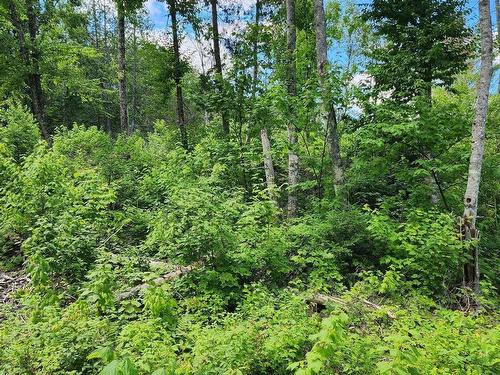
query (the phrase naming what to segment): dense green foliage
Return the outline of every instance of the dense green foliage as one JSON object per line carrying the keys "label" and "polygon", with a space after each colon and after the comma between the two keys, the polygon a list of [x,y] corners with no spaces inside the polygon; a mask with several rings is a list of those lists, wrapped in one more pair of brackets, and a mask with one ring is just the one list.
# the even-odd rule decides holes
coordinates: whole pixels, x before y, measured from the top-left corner
{"label": "dense green foliage", "polygon": [[366,18],[374,24],[375,32],[384,37],[384,42],[374,50],[371,54],[374,59],[371,69],[380,90],[384,91],[393,90],[392,97],[403,101],[408,100],[415,96],[430,93],[431,87],[436,81],[446,85],[452,83],[454,75],[465,68],[472,49],[472,35],[465,23],[465,17],[469,11],[464,0],[422,0],[417,3],[410,0],[374,0],[371,9],[366,13]]}
{"label": "dense green foliage", "polygon": [[[412,13],[413,2],[405,1],[401,13],[394,8],[395,1],[377,1],[363,16],[355,5],[328,1],[326,7],[327,41],[343,51],[347,58],[329,67],[327,83],[337,115],[344,180],[338,191],[334,190],[327,132],[320,120],[320,89],[316,70],[313,1],[297,0],[297,96],[287,94],[283,82],[286,72],[284,10],[280,1],[262,1],[261,22],[232,33],[226,47],[232,58],[221,78],[210,71],[198,72],[190,61],[182,61],[182,85],[190,149],[183,149],[176,120],[173,49],[139,36],[149,28],[139,0],[128,3],[128,25],[135,34],[127,35],[130,120],[135,123],[133,134],[120,133],[115,53],[116,33],[101,22],[105,16],[114,17],[105,4],[94,13],[72,1],[51,2],[40,8],[40,29],[29,48],[38,49],[46,119],[52,144],[43,139],[26,85],[34,70],[19,61],[8,5],[0,2],[0,41],[7,47],[0,51],[0,98],[0,303],[0,375],[43,374],[161,375],[358,374],[500,374],[500,329],[498,324],[500,244],[497,207],[499,188],[500,94],[490,96],[478,215],[479,243],[463,241],[459,225],[468,167],[477,75],[465,57],[474,55],[461,1],[423,1]],[[300,159],[300,182],[296,188],[299,215],[286,218],[289,141],[286,128],[292,104],[298,141],[293,147]],[[210,34],[203,15],[205,2],[191,2],[179,15],[186,33]],[[480,251],[481,293],[476,295],[463,281],[464,264],[470,262],[469,247],[478,245]],[[261,129],[269,132],[276,182],[276,200],[271,199],[262,164]],[[354,84],[367,53],[383,78],[376,87]],[[419,92],[423,78],[410,65],[425,66],[429,57],[443,62],[432,75],[430,91]],[[399,18],[427,15],[433,8],[439,24],[410,25]],[[429,50],[429,44],[442,36],[459,39],[450,49]],[[220,108],[230,118],[231,134],[222,136]],[[29,0],[14,0],[24,23]],[[396,89],[401,91],[387,100],[380,100],[380,90]],[[232,23],[239,16],[230,6],[223,11]],[[373,55],[367,52],[381,46],[381,35],[389,41]],[[261,70],[253,77],[254,58]],[[403,70],[415,73],[400,80]],[[440,25],[448,25],[446,34],[440,34]],[[423,38],[414,46],[411,38]]]}
{"label": "dense green foliage", "polygon": [[[2,257],[8,270],[27,259],[33,287],[17,291],[18,307],[9,312],[9,305],[4,306],[0,351],[3,374],[43,373],[57,374],[98,372],[100,368],[123,368],[122,373],[147,373],[163,368],[167,374],[291,373],[294,368],[300,373],[385,373],[413,367],[417,373],[454,373],[460,368],[477,374],[495,373],[499,332],[492,313],[496,299],[494,271],[486,268],[484,288],[484,316],[473,317],[445,309],[428,298],[433,296],[446,306],[459,306],[461,298],[449,289],[459,280],[463,247],[454,231],[454,219],[450,215],[416,208],[402,211],[396,216],[385,208],[374,211],[353,207],[340,209],[337,204],[312,198],[308,212],[294,222],[282,222],[276,208],[256,190],[254,199],[246,200],[229,168],[233,159],[223,143],[208,138],[189,154],[176,145],[162,123],[145,139],[135,137],[112,140],[98,129],[78,127],[57,134],[50,151],[42,141],[18,140],[19,132],[37,135],[35,122],[19,107],[11,106],[2,113],[5,119],[2,164],[11,170],[2,181]],[[145,294],[118,303],[116,294],[143,280],[151,280],[171,269],[174,264],[192,264],[198,262],[203,266],[173,283],[147,289]],[[317,291],[344,294],[348,308],[342,312],[337,305],[317,313],[307,300]],[[367,298],[384,303],[383,310],[370,310],[359,301]],[[206,154],[215,146],[226,150],[226,155]],[[166,262],[148,265],[149,258]],[[388,318],[385,311],[391,311],[397,319]]]}

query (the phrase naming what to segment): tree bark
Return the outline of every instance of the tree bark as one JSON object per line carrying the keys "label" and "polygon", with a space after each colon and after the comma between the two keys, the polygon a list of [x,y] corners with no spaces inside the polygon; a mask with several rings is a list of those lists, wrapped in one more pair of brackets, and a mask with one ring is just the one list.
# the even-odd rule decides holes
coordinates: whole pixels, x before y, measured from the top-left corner
{"label": "tree bark", "polygon": [[124,292],[117,294],[116,298],[119,302],[135,296],[149,288],[152,285],[160,285],[166,282],[172,281],[177,279],[182,276],[187,274],[199,268],[202,265],[199,263],[194,263],[196,264],[185,266],[178,266],[172,271],[164,275],[153,280],[152,283],[146,283],[140,284]]}
{"label": "tree bark", "polygon": [[38,24],[37,15],[39,10],[34,7],[37,7],[32,0],[26,0],[26,6],[28,27],[28,31],[30,42],[27,46],[23,22],[18,14],[13,1],[9,1],[9,9],[11,21],[15,29],[15,33],[18,39],[19,51],[24,64],[28,72],[25,79],[29,90],[32,112],[39,125],[43,137],[50,146],[51,140],[46,125],[44,113],[43,91],[41,85],[41,76],[39,66],[40,52],[37,45]]}
{"label": "tree bark", "polygon": [[[252,109],[255,109],[255,101],[257,92],[259,68],[258,63],[258,59],[259,47],[258,43],[259,39],[259,34],[260,20],[262,5],[261,0],[256,0],[255,9],[255,17],[253,38],[252,45],[253,63],[252,84],[252,88],[251,92],[252,98]],[[255,115],[255,111],[253,111],[253,117],[251,122],[248,123],[247,128],[245,143],[249,144],[251,139],[253,135],[253,130],[258,128],[257,119]],[[253,121],[253,129],[251,124]]]}
{"label": "tree bark", "polygon": [[[498,54],[500,57],[500,0],[495,0],[496,17],[497,37],[497,43],[499,51]],[[499,93],[500,95],[500,78],[499,80],[497,89],[497,93]]]}
{"label": "tree bark", "polygon": [[37,14],[39,10],[35,8],[34,2],[30,0],[27,3],[27,8],[28,28],[30,37],[31,47],[30,51],[31,57],[31,71],[29,76],[33,111],[38,122],[43,136],[50,143],[50,138],[46,126],[44,112],[43,92],[41,85],[41,75],[39,69],[40,52],[38,48],[36,39],[38,32],[38,25]]}
{"label": "tree bark", "polygon": [[184,106],[183,96],[181,84],[181,78],[180,56],[178,35],[177,12],[176,5],[177,7],[177,0],[171,0],[169,3],[170,14],[172,22],[173,45],[174,53],[174,65],[175,63],[174,71],[175,77],[174,77],[176,88],[176,103],[177,119],[182,145],[188,151],[189,147],[185,123]]}
{"label": "tree bark", "polygon": [[[218,26],[217,0],[210,0],[211,8],[212,31],[213,39],[213,44],[215,65],[216,75],[217,75],[216,80],[219,96],[222,100],[223,92],[223,77],[221,57],[220,48],[220,42]],[[220,109],[221,113],[222,121],[222,125],[224,134],[229,135],[230,129],[226,111],[223,104]]]}
{"label": "tree bark", "polygon": [[253,42],[253,67],[252,88],[252,98],[255,98],[257,89],[259,67],[258,66],[258,41],[259,37],[260,17],[261,10],[262,4],[260,0],[256,0],[255,13],[256,11],[255,18],[255,25],[254,23],[255,31],[253,37],[254,37]]}
{"label": "tree bark", "polygon": [[[91,6],[92,12],[92,17],[94,36],[94,46],[97,51],[100,51],[99,34],[99,22],[97,8],[96,0],[92,0]],[[102,128],[101,113],[101,109],[97,105],[95,108],[96,121],[100,128]],[[104,83],[103,79],[99,75],[99,81],[100,81],[99,85],[101,89],[101,99],[104,104]]]}
{"label": "tree bark", "polygon": [[[472,144],[469,165],[467,185],[464,200],[463,228],[465,240],[479,239],[476,225],[479,191],[484,153],[486,119],[488,107],[489,90],[492,76],[493,43],[492,28],[489,0],[479,0],[479,13],[480,17],[479,24],[481,36],[481,57],[480,78],[477,87],[476,110],[474,123],[472,129]],[[465,281],[471,285],[476,292],[479,292],[479,278],[480,274],[478,260],[478,251],[477,246],[473,246],[471,257],[471,261],[465,266]]]}
{"label": "tree bark", "polygon": [[[112,135],[113,130],[110,116],[109,107],[110,100],[106,89],[109,89],[109,81],[105,78],[102,86],[104,93],[105,117],[106,125],[106,129],[109,135]],[[103,40],[105,56],[105,60],[106,64],[110,64],[110,57],[108,39],[108,29],[107,14],[107,10],[108,10],[104,4],[103,15]]]}
{"label": "tree bark", "polygon": [[118,46],[118,69],[119,91],[120,120],[121,130],[130,134],[130,130],[128,124],[127,97],[126,88],[125,49],[126,51],[125,40],[125,10],[123,1],[121,0],[117,2]]}
{"label": "tree bark", "polygon": [[[289,186],[288,197],[288,217],[292,218],[297,216],[297,186],[299,179],[299,159],[296,150],[296,146],[297,142],[295,125],[294,124],[295,118],[293,109],[293,105],[289,105],[288,121],[287,125],[288,141],[288,182]],[[287,36],[287,89],[290,102],[296,95],[296,68],[295,64],[296,36],[295,13],[295,0],[286,0]]]}
{"label": "tree bark", "polygon": [[336,195],[339,195],[341,187],[343,183],[343,173],[342,162],[340,154],[340,146],[337,122],[337,117],[335,108],[329,90],[327,77],[328,71],[326,28],[323,0],[314,0],[315,32],[316,30],[316,57],[317,67],[320,83],[322,102],[321,120],[323,127],[327,133],[327,139],[329,146],[331,160],[333,168],[333,186]]}
{"label": "tree bark", "polygon": [[137,117],[138,119],[137,113],[138,109],[137,76],[137,34],[136,36],[137,31],[137,27],[134,21],[133,27],[132,40],[132,51],[133,55],[132,66],[132,82],[131,87],[132,91],[131,96],[131,107],[130,126],[129,124],[130,129],[130,133],[134,132],[137,126]]}
{"label": "tree bark", "polygon": [[265,173],[268,192],[269,197],[272,201],[276,202],[276,191],[275,174],[271,152],[271,147],[266,127],[261,130],[261,138],[264,161],[263,159]]}
{"label": "tree bark", "polygon": [[[341,297],[319,294],[319,293],[307,299],[307,301],[318,305],[325,306],[331,303],[335,303],[340,305],[346,307],[347,303]],[[377,310],[383,310],[382,306],[376,304],[366,299],[360,301],[366,306],[372,309]],[[390,319],[396,319],[396,315],[390,311],[385,312]]]}
{"label": "tree bark", "polygon": [[92,0],[91,6],[92,8],[92,12],[94,31],[94,45],[97,51],[98,50],[100,49],[99,42],[99,30],[98,32],[99,23],[98,19],[97,10],[96,0]]}

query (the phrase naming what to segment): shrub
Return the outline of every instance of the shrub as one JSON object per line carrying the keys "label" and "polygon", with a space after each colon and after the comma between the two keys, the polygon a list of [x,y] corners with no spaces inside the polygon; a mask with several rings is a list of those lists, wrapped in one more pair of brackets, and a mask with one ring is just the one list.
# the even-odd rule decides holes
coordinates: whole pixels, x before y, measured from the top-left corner
{"label": "shrub", "polygon": [[114,199],[114,192],[94,169],[74,169],[69,167],[66,159],[54,152],[41,147],[23,161],[15,181],[5,193],[2,215],[2,234],[4,239],[13,233],[23,240],[22,249],[26,257],[38,253],[48,261],[54,275],[61,276],[70,281],[82,280],[86,271],[90,268],[97,253],[98,243],[107,216],[106,209]]}
{"label": "shrub", "polygon": [[4,149],[0,154],[7,154],[13,158],[18,164],[24,158],[32,152],[37,144],[41,139],[40,133],[37,125],[31,113],[24,107],[16,103],[8,102],[4,108],[0,108],[0,150]]}
{"label": "shrub", "polygon": [[75,374],[89,374],[97,372],[94,364],[87,360],[87,356],[97,347],[106,345],[107,340],[113,335],[114,326],[110,321],[97,317],[97,311],[82,300],[71,305],[63,311],[47,307],[36,322],[23,320],[18,317],[11,316],[5,323],[0,326],[0,373],[12,375],[32,373],[52,375]]}
{"label": "shrub", "polygon": [[175,366],[175,350],[170,334],[165,328],[160,319],[155,319],[151,320],[143,320],[127,323],[121,330],[116,342],[115,353],[118,358],[130,358],[135,367],[138,369],[140,374],[150,374],[154,371],[160,368],[170,369]]}
{"label": "shrub", "polygon": [[443,213],[427,212],[417,209],[408,214],[405,222],[399,223],[392,219],[385,213],[376,211],[372,213],[370,224],[368,228],[380,247],[381,255],[380,262],[387,265],[406,277],[413,285],[429,292],[438,294],[443,292],[458,280],[460,268],[464,258],[463,244],[460,240],[456,231],[455,221],[451,215]]}
{"label": "shrub", "polygon": [[381,374],[496,374],[500,369],[500,357],[496,348],[500,339],[500,330],[493,321],[488,323],[483,317],[476,318],[467,316],[460,312],[441,309],[434,306],[430,311],[422,301],[422,296],[406,300],[406,308],[397,309],[395,320],[381,319],[376,310],[372,312],[367,310],[360,316],[354,309],[345,313],[334,309],[331,316],[324,319],[319,333],[311,337],[314,342],[312,349],[307,353],[304,360],[293,363],[289,368],[295,370],[297,374]]}
{"label": "shrub", "polygon": [[187,337],[192,352],[185,354],[183,367],[188,368],[188,373],[199,374],[288,374],[286,367],[288,362],[299,358],[303,354],[308,343],[308,337],[314,330],[317,325],[317,317],[308,315],[307,307],[300,298],[294,297],[292,293],[285,293],[274,296],[264,288],[256,286],[251,291],[247,291],[245,299],[237,311],[222,318],[219,325],[205,326],[189,324],[181,330]]}

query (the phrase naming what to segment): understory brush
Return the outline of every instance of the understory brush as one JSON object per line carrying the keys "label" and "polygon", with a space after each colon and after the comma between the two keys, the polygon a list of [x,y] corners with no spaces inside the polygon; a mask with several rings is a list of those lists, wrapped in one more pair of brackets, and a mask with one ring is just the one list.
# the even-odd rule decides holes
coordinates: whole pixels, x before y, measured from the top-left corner
{"label": "understory brush", "polygon": [[[458,308],[469,290],[461,287],[461,268],[467,258],[467,250],[457,233],[455,219],[450,213],[418,206],[403,207],[397,194],[375,204],[369,199],[346,203],[337,197],[308,197],[308,185],[300,194],[306,208],[298,218],[286,219],[278,204],[271,200],[258,174],[259,150],[240,155],[237,145],[207,135],[189,153],[180,147],[164,122],[158,122],[149,136],[120,136],[114,139],[98,129],[79,126],[57,132],[50,149],[40,138],[34,121],[22,108],[13,106],[1,112],[0,151],[0,282],[21,275],[26,282],[10,289],[8,302],[0,308],[0,374],[200,375],[319,374],[496,374],[500,372],[497,280],[494,271],[494,253],[486,262],[480,312]],[[278,202],[282,201],[287,187],[277,187]],[[495,242],[491,235],[485,247]]]}

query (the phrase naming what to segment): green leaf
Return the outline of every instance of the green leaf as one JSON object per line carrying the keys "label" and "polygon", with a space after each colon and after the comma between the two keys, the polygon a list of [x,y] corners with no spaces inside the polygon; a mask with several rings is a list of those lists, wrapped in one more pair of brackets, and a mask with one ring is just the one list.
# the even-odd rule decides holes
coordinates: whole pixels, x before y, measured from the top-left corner
{"label": "green leaf", "polygon": [[120,360],[114,360],[108,364],[101,370],[100,375],[124,375],[121,370],[122,368],[122,361]]}

